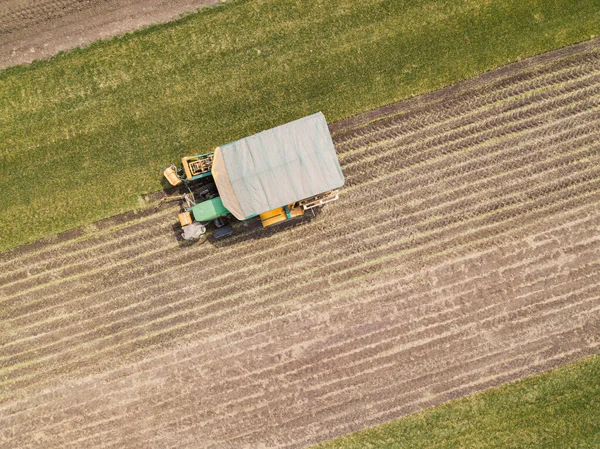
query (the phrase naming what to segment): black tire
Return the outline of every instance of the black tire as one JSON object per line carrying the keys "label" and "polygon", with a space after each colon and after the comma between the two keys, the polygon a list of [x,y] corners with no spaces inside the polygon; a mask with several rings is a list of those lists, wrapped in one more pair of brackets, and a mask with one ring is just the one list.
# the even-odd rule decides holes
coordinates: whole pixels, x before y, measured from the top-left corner
{"label": "black tire", "polygon": [[228,236],[232,234],[233,233],[233,229],[231,225],[226,225],[221,227],[214,230],[212,236],[216,239],[220,239]]}
{"label": "black tire", "polygon": [[213,198],[218,195],[218,191],[216,187],[215,183],[211,183],[200,186],[195,190],[195,194],[198,198],[202,198],[202,200],[208,200]]}

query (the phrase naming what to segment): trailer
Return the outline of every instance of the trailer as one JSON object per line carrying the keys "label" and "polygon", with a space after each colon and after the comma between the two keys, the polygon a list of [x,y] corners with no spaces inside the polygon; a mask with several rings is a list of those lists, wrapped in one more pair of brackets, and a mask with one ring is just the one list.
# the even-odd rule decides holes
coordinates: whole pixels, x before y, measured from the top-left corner
{"label": "trailer", "polygon": [[213,152],[183,158],[181,168],[171,166],[164,170],[164,175],[171,185],[184,189],[182,207],[179,217],[184,239],[194,239],[203,234],[211,223],[215,225],[214,238],[222,238],[234,232],[230,222],[234,219],[244,221],[259,217],[264,227],[276,225],[301,216],[308,210],[325,205],[339,198],[339,189],[344,185],[344,178],[324,115],[320,112],[218,147]]}

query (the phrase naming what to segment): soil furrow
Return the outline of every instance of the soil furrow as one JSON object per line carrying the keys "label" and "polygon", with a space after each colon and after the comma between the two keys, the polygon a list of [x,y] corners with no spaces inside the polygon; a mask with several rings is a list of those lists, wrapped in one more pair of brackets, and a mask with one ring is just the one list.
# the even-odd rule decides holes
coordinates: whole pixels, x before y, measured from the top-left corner
{"label": "soil furrow", "polygon": [[[533,263],[537,260],[535,259],[530,259],[532,262]],[[521,271],[521,269],[517,268],[514,269],[517,271]],[[233,341],[240,341],[236,338],[234,338]],[[441,290],[440,292],[439,290],[437,294],[441,294]],[[539,250],[539,247],[536,247],[537,250]],[[207,356],[211,354],[206,354]],[[370,295],[371,297],[374,295]],[[575,221],[574,226],[576,223]],[[406,309],[403,310],[407,311]],[[516,265],[519,266],[519,265],[520,264]],[[508,266],[507,268],[509,268]],[[237,347],[237,344],[236,345]]]}
{"label": "soil furrow", "polygon": [[232,239],[184,248],[175,237],[175,205],[116,217],[0,255],[0,381],[0,439],[14,447],[260,447],[297,447],[396,417],[600,350],[600,320],[600,147],[595,139],[600,129],[600,40],[522,62],[435,93],[372,111],[330,126],[347,182],[338,201],[313,218],[279,230],[262,230],[259,223],[237,226]]}
{"label": "soil furrow", "polygon": [[[566,182],[565,181],[564,178],[561,182],[562,183]],[[505,202],[505,204],[506,204],[506,203]]]}
{"label": "soil furrow", "polygon": [[[141,349],[148,350],[148,346],[151,347],[158,344],[166,335],[172,335],[172,337],[181,336],[182,332],[181,326],[180,326],[168,331],[161,331],[157,334],[145,336],[137,334],[137,340],[146,342],[146,344],[143,348],[139,348],[135,340],[125,343],[126,346],[130,346],[135,352]],[[201,329],[203,321],[202,318],[200,321],[194,320],[190,322],[186,322],[183,326],[183,328],[189,331]],[[77,365],[77,362],[71,360],[70,364],[66,365],[65,370],[66,371]],[[108,356],[115,351],[116,347],[106,354]],[[33,377],[42,377],[43,373],[41,372]],[[31,377],[26,383],[26,384],[31,382]],[[91,361],[88,361],[86,365],[89,365]],[[21,369],[17,368],[16,373]],[[244,307],[248,307],[247,303]],[[11,383],[16,381],[13,379]]]}
{"label": "soil furrow", "polygon": [[[68,334],[73,338],[79,338],[79,335],[71,330]],[[88,323],[86,323],[85,326],[82,323],[82,327],[84,327],[88,329],[91,328],[93,329],[94,327]],[[53,329],[57,329],[58,323],[54,322],[50,324]],[[38,336],[39,336],[42,329],[38,328],[35,331]],[[38,350],[45,350],[49,347],[45,346],[41,346]],[[2,352],[8,351],[10,344],[9,346],[4,347]],[[452,197],[453,193],[451,191],[448,195]],[[504,192],[506,193],[510,192],[509,188]],[[65,320],[70,324],[73,324],[69,320]],[[490,182],[494,183],[497,181],[493,180]],[[111,307],[111,310],[114,311],[114,308]],[[227,266],[224,270],[228,270]],[[116,315],[115,318],[119,318]],[[116,324],[118,322],[118,321],[114,323]],[[588,153],[583,153],[586,154]]]}

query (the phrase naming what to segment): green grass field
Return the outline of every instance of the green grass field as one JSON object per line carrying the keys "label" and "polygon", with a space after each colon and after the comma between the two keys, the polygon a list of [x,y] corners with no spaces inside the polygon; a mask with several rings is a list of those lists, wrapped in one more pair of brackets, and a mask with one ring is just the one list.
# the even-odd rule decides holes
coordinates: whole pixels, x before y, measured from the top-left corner
{"label": "green grass field", "polygon": [[516,60],[600,35],[600,10],[597,0],[496,1],[478,0],[422,0],[417,2],[338,0],[256,0],[235,2],[204,10],[174,23],[156,26],[26,66],[11,68],[0,73],[0,251],[140,206],[140,194],[161,189],[161,169],[187,154],[204,152],[222,144],[321,109],[330,122],[385,104],[442,87]]}
{"label": "green grass field", "polygon": [[404,448],[417,449],[508,449],[512,448],[563,449],[600,448],[600,356],[595,356],[546,373],[444,404],[392,422],[319,445],[313,449],[400,449]]}

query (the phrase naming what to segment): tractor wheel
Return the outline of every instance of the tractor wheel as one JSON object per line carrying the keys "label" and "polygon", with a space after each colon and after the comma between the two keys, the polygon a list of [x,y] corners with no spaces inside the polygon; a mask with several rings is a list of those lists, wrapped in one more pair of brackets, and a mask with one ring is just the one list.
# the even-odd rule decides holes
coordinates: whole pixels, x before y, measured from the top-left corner
{"label": "tractor wheel", "polygon": [[218,191],[216,187],[215,183],[211,183],[203,185],[196,189],[196,195],[197,195],[204,200],[208,200],[213,198],[218,195]]}
{"label": "tractor wheel", "polygon": [[225,225],[223,226],[218,228],[214,230],[212,236],[216,239],[220,239],[228,236],[232,234],[233,233],[233,229],[231,225]]}

